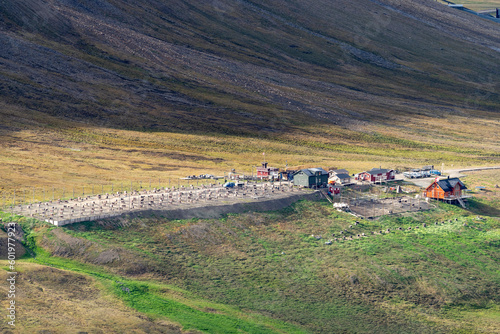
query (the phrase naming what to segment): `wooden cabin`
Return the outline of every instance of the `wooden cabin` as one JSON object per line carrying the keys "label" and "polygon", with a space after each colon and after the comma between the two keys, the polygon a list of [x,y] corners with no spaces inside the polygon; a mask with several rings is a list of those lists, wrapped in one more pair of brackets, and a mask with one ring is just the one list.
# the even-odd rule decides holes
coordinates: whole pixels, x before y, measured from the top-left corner
{"label": "wooden cabin", "polygon": [[328,181],[329,183],[333,182],[336,184],[346,185],[351,183],[351,178],[348,171],[344,169],[339,169],[335,170],[329,170],[329,177]]}
{"label": "wooden cabin", "polygon": [[334,182],[335,184],[346,185],[351,183],[351,177],[347,174],[336,174],[334,175],[329,177],[328,181],[330,182]]}
{"label": "wooden cabin", "polygon": [[369,181],[373,183],[396,179],[395,178],[395,171],[391,169],[390,169],[373,168],[372,170],[364,172],[359,173],[355,175],[355,179],[359,181]]}
{"label": "wooden cabin", "polygon": [[263,162],[261,167],[257,167],[257,178],[264,179],[277,179],[279,176],[279,168],[273,167],[268,167],[268,163],[267,162]]}
{"label": "wooden cabin", "polygon": [[467,189],[465,185],[461,182],[459,178],[450,178],[439,180],[437,178],[434,182],[425,189],[424,196],[435,199],[447,200],[451,200],[458,199],[463,197],[462,190]]}
{"label": "wooden cabin", "polygon": [[327,172],[321,168],[310,168],[308,169],[303,169],[297,172],[293,175],[293,179],[294,185],[306,187],[323,187],[327,185],[328,181],[328,172]]}

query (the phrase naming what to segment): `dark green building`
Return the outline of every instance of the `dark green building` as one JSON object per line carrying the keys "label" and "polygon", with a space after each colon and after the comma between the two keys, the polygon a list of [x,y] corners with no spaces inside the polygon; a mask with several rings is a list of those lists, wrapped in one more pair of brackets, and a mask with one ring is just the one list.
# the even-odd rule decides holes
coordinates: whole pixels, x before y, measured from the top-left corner
{"label": "dark green building", "polygon": [[293,179],[294,185],[299,186],[310,187],[308,188],[315,187],[322,187],[327,185],[329,176],[328,172],[321,168],[310,168],[308,169],[303,169],[297,172],[293,175]]}

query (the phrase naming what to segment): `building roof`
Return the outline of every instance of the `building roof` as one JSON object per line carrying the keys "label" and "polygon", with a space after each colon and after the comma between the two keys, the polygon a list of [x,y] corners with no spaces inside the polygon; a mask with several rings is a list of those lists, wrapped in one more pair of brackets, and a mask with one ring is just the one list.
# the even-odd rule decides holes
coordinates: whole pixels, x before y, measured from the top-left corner
{"label": "building roof", "polygon": [[386,173],[390,171],[389,169],[374,168],[369,171],[367,171],[367,173],[372,175],[377,174],[382,174]]}
{"label": "building roof", "polygon": [[349,174],[349,172],[345,169],[338,169],[336,170],[330,170],[329,172],[333,174],[339,175],[340,174]]}
{"label": "building roof", "polygon": [[450,179],[446,179],[440,180],[437,182],[440,188],[444,190],[442,191],[448,192],[453,190],[457,183],[459,183],[461,189],[467,189],[465,185],[461,182],[459,178],[448,178]]}
{"label": "building roof", "polygon": [[338,174],[334,176],[338,177],[336,178],[343,179],[350,178],[350,175],[346,174]]}
{"label": "building roof", "polygon": [[315,172],[320,172],[322,176],[323,175],[328,175],[328,172],[321,168],[310,168],[308,169],[304,169],[297,171],[294,175],[299,173],[302,172],[306,174],[308,176],[313,176],[317,173]]}
{"label": "building roof", "polygon": [[459,178],[446,178],[448,179],[444,179],[433,182],[428,188],[432,186],[435,183],[439,184],[438,185],[443,191],[448,192],[453,190],[457,183],[459,183],[461,189],[467,189],[467,187],[463,184]]}
{"label": "building roof", "polygon": [[319,172],[323,175],[326,175],[324,174],[328,175],[328,172],[321,168],[309,168],[309,170],[313,173]]}

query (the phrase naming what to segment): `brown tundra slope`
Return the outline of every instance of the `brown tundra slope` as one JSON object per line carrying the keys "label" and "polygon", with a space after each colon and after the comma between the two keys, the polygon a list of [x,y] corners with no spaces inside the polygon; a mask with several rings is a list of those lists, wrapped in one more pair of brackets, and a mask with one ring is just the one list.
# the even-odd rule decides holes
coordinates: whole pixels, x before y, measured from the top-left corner
{"label": "brown tundra slope", "polygon": [[[373,162],[390,161],[410,150],[433,150],[448,153],[431,156],[408,153],[420,163],[436,158],[454,163],[498,163],[498,130],[500,34],[499,24],[431,1],[370,0],[305,2],[293,0],[125,1],[20,0],[0,2],[0,151],[5,158],[2,164],[15,180],[10,187],[23,186],[21,171],[27,162],[20,158],[22,152],[41,152],[36,162],[44,167],[23,174],[56,182],[49,172],[67,153],[59,150],[85,143],[97,154],[67,161],[76,174],[88,178],[100,173],[100,178],[114,178],[106,169],[117,169],[107,164],[98,170],[99,158],[114,156],[121,162],[126,158],[100,148],[114,149],[124,143],[133,149],[161,149],[171,155],[205,152],[207,161],[222,158],[229,165],[242,157],[220,155],[220,151],[235,153],[237,138],[260,138],[278,143],[294,143],[294,148],[261,143],[241,145],[241,152],[261,152],[263,144],[275,153],[288,154],[289,165],[322,164],[322,159],[367,161],[366,153]],[[330,156],[330,151],[339,143],[364,147],[351,153],[364,156]],[[120,137],[122,129],[167,135],[147,137],[147,143]],[[165,137],[174,134],[230,136],[228,148],[205,138]],[[186,164],[167,157],[148,168],[152,170],[171,170]],[[85,129],[99,129],[97,133],[81,136]],[[125,170],[146,169],[136,163]],[[152,159],[138,152],[140,162]],[[377,142],[381,151],[373,152],[373,142]],[[396,147],[403,151],[389,154]],[[102,133],[113,133],[104,139]],[[485,133],[489,139],[484,146]],[[253,162],[244,168],[249,171]]]}
{"label": "brown tundra slope", "polygon": [[403,113],[426,113],[436,116],[451,113],[474,113],[480,110],[496,110],[498,103],[498,63],[500,48],[500,31],[497,24],[457,10],[450,9],[433,1],[317,1],[311,4],[300,1],[124,1],[23,1],[2,2],[0,6],[1,27],[0,76],[2,101],[60,117],[114,127],[140,128],[168,130],[171,126],[196,129],[196,122],[213,122],[213,131],[221,131],[233,122],[244,123],[251,133],[253,126],[265,126],[276,110],[283,111],[287,118],[299,113],[321,122],[346,123],[378,116],[389,117]]}

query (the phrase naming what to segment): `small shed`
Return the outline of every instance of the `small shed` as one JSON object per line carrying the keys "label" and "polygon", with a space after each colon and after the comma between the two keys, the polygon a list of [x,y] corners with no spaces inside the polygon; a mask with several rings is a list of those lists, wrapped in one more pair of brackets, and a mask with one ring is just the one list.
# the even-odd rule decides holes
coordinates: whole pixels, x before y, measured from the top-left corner
{"label": "small shed", "polygon": [[328,172],[321,168],[310,168],[308,169],[303,169],[297,172],[293,175],[293,179],[294,185],[302,186],[307,187],[323,187],[327,185],[328,181]]}
{"label": "small shed", "polygon": [[333,196],[335,195],[339,195],[341,192],[341,190],[342,186],[337,184],[329,184],[328,189],[329,194]]}

